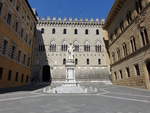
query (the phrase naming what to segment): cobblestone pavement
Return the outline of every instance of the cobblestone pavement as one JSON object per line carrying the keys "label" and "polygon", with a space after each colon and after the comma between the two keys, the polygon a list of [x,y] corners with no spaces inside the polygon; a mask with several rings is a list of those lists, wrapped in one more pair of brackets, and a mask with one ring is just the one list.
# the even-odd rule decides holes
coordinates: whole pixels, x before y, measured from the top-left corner
{"label": "cobblestone pavement", "polygon": [[141,89],[132,88],[117,86],[111,85],[97,84],[92,86],[99,88],[99,92],[96,94],[56,94],[58,95],[50,94],[45,94],[39,92],[41,91],[25,91],[13,92],[4,94],[0,94],[0,113],[150,113],[150,91],[148,91]]}

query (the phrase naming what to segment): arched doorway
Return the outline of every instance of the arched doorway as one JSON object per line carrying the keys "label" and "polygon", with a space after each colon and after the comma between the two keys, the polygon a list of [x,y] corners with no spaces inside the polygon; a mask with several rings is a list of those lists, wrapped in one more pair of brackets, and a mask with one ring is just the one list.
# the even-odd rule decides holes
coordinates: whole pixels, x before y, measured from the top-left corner
{"label": "arched doorway", "polygon": [[149,75],[149,81],[150,79],[150,59],[146,61],[146,62],[147,71]]}
{"label": "arched doorway", "polygon": [[51,82],[51,77],[50,66],[46,65],[44,66],[43,67],[43,79],[42,77],[43,81],[44,82]]}

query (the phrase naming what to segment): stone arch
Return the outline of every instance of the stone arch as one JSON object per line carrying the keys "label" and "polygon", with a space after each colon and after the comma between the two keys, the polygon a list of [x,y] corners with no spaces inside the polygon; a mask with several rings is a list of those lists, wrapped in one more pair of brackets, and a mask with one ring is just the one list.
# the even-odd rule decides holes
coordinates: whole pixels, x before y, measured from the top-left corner
{"label": "stone arch", "polygon": [[62,45],[68,45],[67,41],[65,40],[63,40],[62,43]]}
{"label": "stone arch", "polygon": [[72,43],[75,45],[79,45],[79,42],[77,40]]}
{"label": "stone arch", "polygon": [[55,45],[56,45],[56,43],[53,39],[50,43],[50,44]]}
{"label": "stone arch", "polygon": [[51,78],[52,80],[51,75],[50,66],[48,65],[44,65],[43,68],[43,78],[42,76],[43,82],[51,82]]}
{"label": "stone arch", "polygon": [[97,40],[96,43],[96,45],[101,45],[101,41]]}
{"label": "stone arch", "polygon": [[90,45],[89,41],[85,41],[84,45]]}

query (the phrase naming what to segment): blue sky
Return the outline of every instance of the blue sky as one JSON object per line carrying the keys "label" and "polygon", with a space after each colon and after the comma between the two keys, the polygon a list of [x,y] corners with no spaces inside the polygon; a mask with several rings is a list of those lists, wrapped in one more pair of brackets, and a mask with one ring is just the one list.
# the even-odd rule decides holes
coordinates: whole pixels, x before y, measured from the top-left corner
{"label": "blue sky", "polygon": [[32,8],[36,8],[40,17],[48,17],[46,16],[54,17],[58,17],[65,18],[63,17],[82,18],[94,18],[94,19],[98,18],[103,19],[101,18],[106,18],[115,0],[29,0],[30,3]]}

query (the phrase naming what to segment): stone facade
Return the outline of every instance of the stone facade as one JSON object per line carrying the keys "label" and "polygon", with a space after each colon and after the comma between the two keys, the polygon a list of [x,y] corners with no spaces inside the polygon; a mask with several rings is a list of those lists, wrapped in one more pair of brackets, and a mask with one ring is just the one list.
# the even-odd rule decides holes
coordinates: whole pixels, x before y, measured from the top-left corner
{"label": "stone facade", "polygon": [[112,78],[113,83],[119,85],[131,86],[145,88],[150,88],[150,20],[150,0],[116,0],[115,4],[114,5],[109,14],[104,27],[108,31],[109,39],[109,44],[108,49],[110,57],[111,64]]}
{"label": "stone facade", "polygon": [[75,69],[76,75],[76,79],[79,80],[83,81],[90,80],[88,81],[97,80],[104,80],[109,79],[109,73],[110,75],[109,66],[109,60],[107,52],[105,46],[103,38],[107,38],[105,36],[106,32],[104,31],[102,27],[104,23],[104,20],[98,20],[100,19],[95,20],[91,19],[92,20],[84,19],[86,20],[80,19],[66,19],[57,18],[59,19],[53,18],[49,18],[45,19],[39,19],[37,27],[38,31],[37,32],[37,44],[35,53],[37,57],[35,61],[36,61],[34,66],[33,73],[34,77],[39,76],[38,80],[43,81],[47,81],[42,79],[46,76],[46,73],[43,72],[45,68],[44,67],[46,66],[50,68],[50,72],[48,72],[47,71],[47,76],[51,75],[52,80],[64,80],[66,75],[65,65],[66,61],[66,56],[68,44],[72,43],[75,47],[75,60],[74,58],[76,65]]}
{"label": "stone facade", "polygon": [[32,46],[35,37],[35,33],[36,23],[37,20],[27,0],[0,0],[0,88],[13,87],[24,85],[30,83],[31,71],[32,51],[33,51]]}

